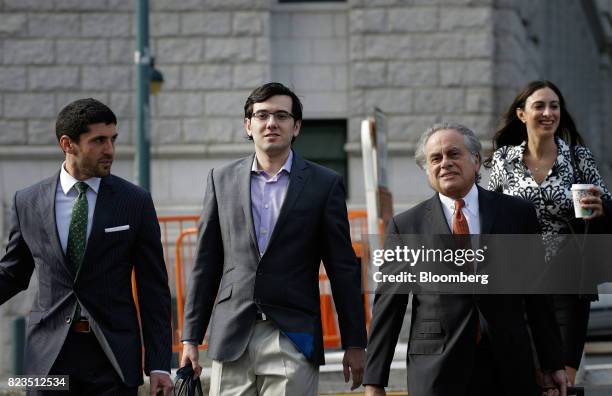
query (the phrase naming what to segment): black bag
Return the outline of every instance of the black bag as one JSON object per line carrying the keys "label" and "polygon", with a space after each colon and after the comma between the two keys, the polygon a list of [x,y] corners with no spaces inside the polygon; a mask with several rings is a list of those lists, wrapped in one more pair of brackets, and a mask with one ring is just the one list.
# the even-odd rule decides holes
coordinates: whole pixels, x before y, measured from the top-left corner
{"label": "black bag", "polygon": [[174,396],[203,396],[203,393],[201,383],[199,377],[194,378],[194,371],[190,363],[189,364],[177,370],[174,388],[173,393]]}
{"label": "black bag", "polygon": [[[585,391],[583,387],[572,387],[568,386],[567,389],[567,395],[570,396],[583,396],[585,395]],[[557,389],[559,388],[551,387],[545,387],[543,388],[542,388],[541,392],[552,389]]]}
{"label": "black bag", "polygon": [[567,390],[567,395],[570,396],[584,396],[584,388],[582,387],[568,387]]}

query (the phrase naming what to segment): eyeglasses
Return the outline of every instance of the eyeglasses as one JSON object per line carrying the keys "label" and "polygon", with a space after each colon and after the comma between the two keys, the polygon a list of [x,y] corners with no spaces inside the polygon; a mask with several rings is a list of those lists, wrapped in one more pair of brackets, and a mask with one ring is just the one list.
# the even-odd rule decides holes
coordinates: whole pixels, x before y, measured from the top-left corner
{"label": "eyeglasses", "polygon": [[290,113],[285,111],[272,112],[264,111],[257,111],[251,116],[254,118],[260,121],[266,121],[271,117],[269,116],[274,116],[277,121],[281,122],[289,120],[290,118],[294,118],[293,114]]}

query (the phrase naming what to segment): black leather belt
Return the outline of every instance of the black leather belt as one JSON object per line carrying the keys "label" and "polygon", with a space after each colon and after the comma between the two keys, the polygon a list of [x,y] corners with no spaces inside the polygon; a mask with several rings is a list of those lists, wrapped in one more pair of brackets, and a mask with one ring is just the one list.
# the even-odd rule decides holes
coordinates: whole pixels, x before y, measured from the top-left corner
{"label": "black leather belt", "polygon": [[70,328],[71,332],[82,333],[90,333],[91,331],[90,325],[87,319],[81,318],[83,319],[75,320],[72,324]]}

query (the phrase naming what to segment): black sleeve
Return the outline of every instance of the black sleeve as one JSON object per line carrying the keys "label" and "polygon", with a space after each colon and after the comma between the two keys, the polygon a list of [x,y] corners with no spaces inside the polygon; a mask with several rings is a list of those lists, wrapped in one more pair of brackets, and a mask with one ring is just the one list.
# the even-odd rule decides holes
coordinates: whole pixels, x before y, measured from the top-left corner
{"label": "black sleeve", "polygon": [[135,244],[134,255],[135,271],[145,354],[145,372],[148,376],[151,370],[158,370],[170,372],[172,335],[171,324],[171,300],[167,272],[163,256],[160,229],[155,209],[150,194],[147,194],[144,199],[140,228]]}
{"label": "black sleeve", "polygon": [[[385,387],[388,383],[390,368],[406,311],[409,297],[409,294],[389,293],[376,294],[374,304],[366,357],[366,363],[363,384]],[[391,219],[386,228],[387,230],[386,235],[396,235],[399,231],[394,219]]]}

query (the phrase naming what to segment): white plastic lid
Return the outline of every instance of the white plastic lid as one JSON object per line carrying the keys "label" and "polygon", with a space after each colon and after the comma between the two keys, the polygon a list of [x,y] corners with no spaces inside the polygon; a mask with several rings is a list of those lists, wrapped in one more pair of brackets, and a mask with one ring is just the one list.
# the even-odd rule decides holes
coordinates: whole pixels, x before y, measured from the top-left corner
{"label": "white plastic lid", "polygon": [[587,190],[596,186],[592,184],[572,184],[571,190],[573,191],[578,190]]}

